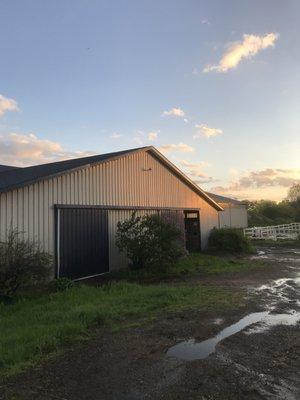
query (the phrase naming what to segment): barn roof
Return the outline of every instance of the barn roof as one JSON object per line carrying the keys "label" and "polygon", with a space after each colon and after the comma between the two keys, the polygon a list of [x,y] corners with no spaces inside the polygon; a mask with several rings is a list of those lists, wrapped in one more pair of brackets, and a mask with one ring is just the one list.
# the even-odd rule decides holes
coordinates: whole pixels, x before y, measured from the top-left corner
{"label": "barn roof", "polygon": [[17,169],[19,167],[4,165],[0,165],[0,173],[3,172],[8,171],[13,169]]}
{"label": "barn roof", "polygon": [[67,172],[87,167],[94,164],[97,164],[119,158],[135,152],[143,151],[147,151],[155,157],[161,162],[179,178],[183,181],[215,208],[222,211],[222,207],[212,198],[207,194],[197,185],[192,181],[181,171],[157,150],[152,146],[146,146],[148,147],[143,147],[105,154],[79,158],[56,162],[21,168],[6,166],[0,166],[0,193],[38,182],[44,179],[49,179]]}
{"label": "barn roof", "polygon": [[237,205],[241,205],[244,204],[244,203],[238,200],[231,198],[227,197],[212,193],[208,192],[206,192],[208,195],[218,203],[233,204]]}

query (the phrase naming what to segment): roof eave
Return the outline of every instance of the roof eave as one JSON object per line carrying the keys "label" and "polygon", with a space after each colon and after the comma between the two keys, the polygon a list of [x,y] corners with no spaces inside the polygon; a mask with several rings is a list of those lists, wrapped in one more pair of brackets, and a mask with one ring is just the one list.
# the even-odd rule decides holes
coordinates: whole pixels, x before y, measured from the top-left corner
{"label": "roof eave", "polygon": [[12,190],[18,189],[25,186],[31,185],[35,183],[40,182],[44,180],[48,180],[66,174],[80,170],[88,168],[93,165],[104,164],[102,163],[113,161],[123,157],[126,157],[134,153],[138,153],[139,152],[148,150],[150,147],[148,146],[146,147],[134,149],[125,154],[118,155],[113,157],[91,163],[84,164],[75,168],[69,168],[63,171],[45,176],[39,177],[35,179],[29,180],[24,181],[14,185],[10,185],[10,186],[6,188],[0,189],[0,193],[3,193],[8,192]]}
{"label": "roof eave", "polygon": [[159,151],[153,146],[150,146],[144,150],[148,151],[153,153],[165,164],[178,175],[199,195],[209,203],[218,211],[223,211],[224,209],[215,201],[209,196],[197,185],[185,174],[178,168]]}

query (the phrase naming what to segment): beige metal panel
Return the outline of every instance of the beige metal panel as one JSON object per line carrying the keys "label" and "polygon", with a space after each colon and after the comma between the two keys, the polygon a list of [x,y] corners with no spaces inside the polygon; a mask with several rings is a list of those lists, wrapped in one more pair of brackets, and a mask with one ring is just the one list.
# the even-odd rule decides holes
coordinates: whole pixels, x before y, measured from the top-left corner
{"label": "beige metal panel", "polygon": [[218,212],[150,154],[143,152],[138,152],[125,157],[73,172],[67,173],[61,176],[39,182],[20,189],[1,194],[0,200],[1,236],[3,237],[11,225],[16,228],[25,232],[25,237],[38,239],[45,250],[54,252],[54,204],[133,206],[156,207],[193,208],[200,209],[202,245],[205,246],[210,231],[213,227],[218,226]]}
{"label": "beige metal panel", "polygon": [[8,221],[7,203],[6,199],[7,195],[6,193],[2,193],[0,196],[0,240],[4,240],[6,236],[6,229],[9,224]]}
{"label": "beige metal panel", "polygon": [[[109,270],[112,271],[127,267],[128,265],[128,259],[125,253],[119,251],[116,245],[115,240],[117,229],[117,225],[119,221],[123,221],[130,218],[134,210],[108,210],[108,221],[109,243]],[[148,215],[158,213],[154,210],[139,210],[135,212],[137,216],[142,216],[148,214]]]}
{"label": "beige metal panel", "polygon": [[34,190],[33,185],[29,185],[28,190],[28,231],[27,231],[29,240],[33,240],[34,238],[34,223],[35,219],[34,206]]}
{"label": "beige metal panel", "polygon": [[220,213],[220,227],[223,228],[227,227],[232,228],[246,228],[248,225],[248,219],[246,206],[240,206],[228,207],[222,211]]}
{"label": "beige metal panel", "polygon": [[219,212],[220,224],[220,228],[232,227],[231,226],[231,212],[230,208],[227,208],[223,210],[225,211],[221,211]]}
{"label": "beige metal panel", "polygon": [[243,207],[235,208],[235,207],[231,209],[231,226],[233,227],[240,228],[244,228],[248,227],[248,224],[247,211],[246,207],[242,208]]}

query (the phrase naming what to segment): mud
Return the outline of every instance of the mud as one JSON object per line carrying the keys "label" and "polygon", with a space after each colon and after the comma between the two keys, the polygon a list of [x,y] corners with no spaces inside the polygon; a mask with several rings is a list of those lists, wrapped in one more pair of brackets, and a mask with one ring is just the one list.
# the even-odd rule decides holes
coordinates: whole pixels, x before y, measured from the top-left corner
{"label": "mud", "polygon": [[[9,380],[0,390],[0,399],[45,399],[126,400],[159,399],[163,400],[258,399],[300,399],[300,326],[299,322],[300,304],[300,249],[263,248],[252,258],[264,260],[270,264],[266,269],[254,272],[206,278],[198,277],[200,283],[224,286],[231,290],[243,287],[247,294],[245,300],[237,310],[220,314],[212,312],[183,312],[160,318],[145,326],[116,333],[104,332],[91,342],[80,346],[54,360]],[[180,356],[171,350],[181,346]],[[212,347],[207,346],[203,351],[203,344],[209,342]],[[195,278],[189,283],[198,284]],[[189,351],[194,356],[188,357]]]}

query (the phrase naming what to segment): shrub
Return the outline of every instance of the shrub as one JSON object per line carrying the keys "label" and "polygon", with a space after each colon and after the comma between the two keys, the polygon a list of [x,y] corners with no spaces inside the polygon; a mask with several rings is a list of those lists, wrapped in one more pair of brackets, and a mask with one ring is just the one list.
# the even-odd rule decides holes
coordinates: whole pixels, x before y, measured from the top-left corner
{"label": "shrub", "polygon": [[213,229],[209,237],[208,246],[209,250],[235,253],[252,252],[252,246],[248,238],[244,236],[242,231],[237,229],[229,228],[224,228],[220,229]]}
{"label": "shrub", "polygon": [[20,233],[12,229],[8,234],[7,240],[4,242],[0,242],[0,298],[11,298],[25,288],[31,286],[35,285],[44,281],[49,277],[51,262],[52,264],[52,258],[48,253],[41,251],[38,245],[28,240],[24,240],[20,238]]}
{"label": "shrub", "polygon": [[184,249],[181,240],[181,233],[179,229],[172,225],[164,222],[158,215],[147,215],[140,217],[133,213],[130,219],[118,223],[116,237],[116,244],[120,251],[125,251],[131,263],[132,269],[146,268],[171,264],[178,260],[184,253]]}
{"label": "shrub", "polygon": [[52,281],[51,281],[49,285],[52,291],[56,292],[60,292],[65,291],[73,287],[74,285],[73,281],[65,277],[61,278],[59,278]]}

